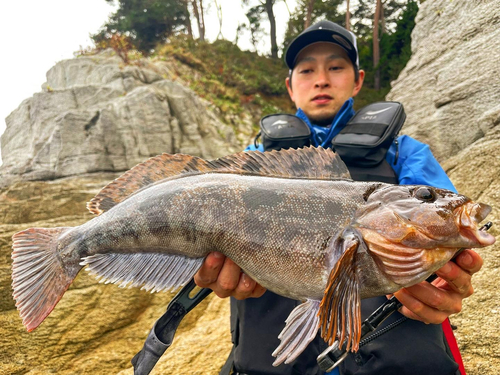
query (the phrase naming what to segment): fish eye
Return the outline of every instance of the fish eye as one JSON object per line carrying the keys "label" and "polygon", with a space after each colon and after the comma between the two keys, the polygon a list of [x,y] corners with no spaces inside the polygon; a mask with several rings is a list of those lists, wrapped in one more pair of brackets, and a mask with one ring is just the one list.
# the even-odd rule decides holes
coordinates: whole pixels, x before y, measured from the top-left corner
{"label": "fish eye", "polygon": [[436,196],[435,192],[431,189],[427,187],[421,187],[416,190],[416,191],[414,195],[416,198],[422,201],[427,202],[433,202],[436,200]]}

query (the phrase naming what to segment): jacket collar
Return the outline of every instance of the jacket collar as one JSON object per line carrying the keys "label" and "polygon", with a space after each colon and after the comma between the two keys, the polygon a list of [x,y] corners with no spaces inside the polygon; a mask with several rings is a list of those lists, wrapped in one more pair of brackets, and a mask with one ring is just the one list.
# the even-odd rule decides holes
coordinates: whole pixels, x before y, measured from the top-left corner
{"label": "jacket collar", "polygon": [[331,125],[327,127],[312,124],[306,114],[299,108],[297,111],[296,116],[302,119],[307,124],[311,131],[311,142],[313,146],[318,147],[320,146],[326,148],[330,147],[332,139],[342,130],[355,113],[353,106],[354,100],[350,97],[343,105],[334,118]]}

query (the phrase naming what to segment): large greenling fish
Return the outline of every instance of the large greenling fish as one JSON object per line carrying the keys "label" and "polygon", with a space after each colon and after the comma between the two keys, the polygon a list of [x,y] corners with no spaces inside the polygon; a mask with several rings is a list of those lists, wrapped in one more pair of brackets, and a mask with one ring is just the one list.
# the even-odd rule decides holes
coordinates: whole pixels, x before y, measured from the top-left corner
{"label": "large greenling fish", "polygon": [[452,258],[460,248],[484,247],[494,243],[494,237],[478,228],[480,223],[491,211],[490,207],[449,191],[425,186],[398,186],[381,183],[352,181],[345,165],[334,152],[320,148],[307,148],[299,150],[239,153],[212,161],[186,155],[160,155],[138,165],[105,187],[88,205],[89,210],[99,216],[78,227],[28,229],[13,235],[13,296],[27,331],[35,329],[53,309],[80,270],[85,266],[102,281],[143,288],[149,291],[173,290],[187,283],[197,271],[208,253],[216,250],[231,258],[251,277],[263,286],[281,295],[304,302],[292,311],[280,336],[281,343],[273,354],[276,358],[275,365],[295,359],[321,329],[322,337],[330,344],[339,339],[355,352],[359,347],[361,322],[360,299],[391,293],[422,281]]}

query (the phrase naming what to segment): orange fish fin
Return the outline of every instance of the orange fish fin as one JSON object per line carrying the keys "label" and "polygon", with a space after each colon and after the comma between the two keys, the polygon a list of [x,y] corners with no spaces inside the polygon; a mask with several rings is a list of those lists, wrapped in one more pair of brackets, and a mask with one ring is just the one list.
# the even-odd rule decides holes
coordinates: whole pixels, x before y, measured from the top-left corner
{"label": "orange fish fin", "polygon": [[150,185],[169,178],[189,173],[203,173],[214,169],[208,162],[200,158],[183,154],[161,154],[137,165],[103,188],[87,205],[88,210],[97,215],[101,214],[140,190]]}
{"label": "orange fish fin", "polygon": [[69,286],[76,275],[68,275],[62,265],[57,252],[57,238],[71,228],[31,228],[18,233],[13,236],[12,269],[12,285],[14,298],[24,325],[28,331],[32,331],[40,325],[53,309]]}
{"label": "orange fish fin", "polygon": [[86,270],[96,277],[102,283],[110,283],[119,284],[119,287],[140,287],[152,293],[161,291],[174,290],[188,283],[200,267],[205,258],[189,258],[185,256],[151,252],[149,253],[112,253],[98,254],[83,258],[80,265],[87,266]]}
{"label": "orange fish fin", "polygon": [[322,338],[331,346],[336,339],[341,343],[346,342],[346,350],[357,351],[359,347],[359,342],[361,338],[361,304],[358,279],[356,273],[356,255],[360,241],[355,237],[348,237],[339,241],[344,250],[342,255],[333,268],[330,274],[326,289],[322,300],[320,304],[319,314],[321,333]]}
{"label": "orange fish fin", "polygon": [[287,364],[292,362],[300,355],[310,342],[314,339],[319,328],[319,319],[318,314],[320,302],[315,300],[308,300],[295,308],[290,314],[286,321],[286,325],[278,337],[281,341],[280,344],[272,354],[276,359],[272,366],[277,366],[284,362]]}

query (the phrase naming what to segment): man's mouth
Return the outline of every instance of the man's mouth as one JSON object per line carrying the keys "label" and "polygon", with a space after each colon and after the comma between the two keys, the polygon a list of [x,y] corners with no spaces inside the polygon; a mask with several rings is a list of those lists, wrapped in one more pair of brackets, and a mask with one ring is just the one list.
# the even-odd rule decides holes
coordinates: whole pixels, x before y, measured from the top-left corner
{"label": "man's mouth", "polygon": [[330,102],[333,98],[329,95],[325,94],[320,94],[313,97],[312,101],[317,104],[326,104]]}

